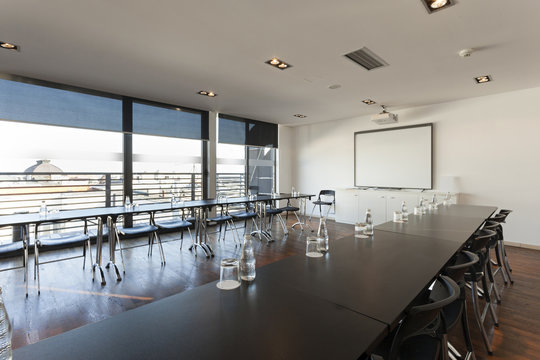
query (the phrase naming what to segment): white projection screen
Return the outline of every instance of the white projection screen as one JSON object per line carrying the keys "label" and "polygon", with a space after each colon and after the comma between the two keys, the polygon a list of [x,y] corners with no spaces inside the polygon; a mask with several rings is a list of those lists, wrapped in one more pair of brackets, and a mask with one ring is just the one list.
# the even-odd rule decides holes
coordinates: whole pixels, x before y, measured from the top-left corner
{"label": "white projection screen", "polygon": [[360,187],[394,188],[411,189],[432,189],[432,123],[419,125],[360,132],[354,133],[355,149],[355,186]]}

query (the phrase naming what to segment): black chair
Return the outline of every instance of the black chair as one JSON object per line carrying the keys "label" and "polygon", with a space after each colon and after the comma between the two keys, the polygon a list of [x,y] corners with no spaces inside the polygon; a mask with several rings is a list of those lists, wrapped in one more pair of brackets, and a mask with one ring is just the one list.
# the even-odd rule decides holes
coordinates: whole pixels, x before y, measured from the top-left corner
{"label": "black chair", "polygon": [[499,213],[492,217],[487,220],[494,221],[500,224],[498,228],[497,228],[499,247],[500,254],[501,258],[504,268],[504,272],[507,277],[512,284],[514,283],[511,273],[512,271],[505,248],[504,239],[503,228],[502,224],[506,223],[506,219],[513,210],[501,209]]}
{"label": "black chair", "polygon": [[[493,354],[491,343],[488,338],[484,325],[484,321],[489,309],[494,325],[498,327],[498,321],[491,298],[487,281],[487,269],[489,257],[487,253],[489,250],[489,242],[496,236],[496,232],[486,229],[478,230],[473,236],[469,244],[468,250],[475,253],[479,258],[479,262],[472,266],[469,271],[465,273],[465,281],[470,284],[472,297],[473,311],[477,325],[481,333],[486,348],[489,354]],[[478,288],[478,283],[482,283],[482,294],[486,304],[481,312],[479,307]]]}
{"label": "black chair", "polygon": [[[148,256],[152,256],[152,250],[154,241],[158,241],[158,247],[160,254],[161,265],[165,265],[166,262],[162,245],[161,240],[157,233],[158,228],[155,224],[154,219],[154,213],[149,213],[149,223],[144,223],[134,224],[130,227],[120,226],[115,225],[121,220],[122,215],[113,222],[112,226],[114,229],[114,235],[116,238],[116,243],[118,243],[122,261],[123,271],[125,274],[125,269],[123,253],[124,250],[130,248],[123,248],[121,241],[121,236],[126,237],[135,237],[148,235]],[[137,246],[133,246],[132,248]]]}
{"label": "black chair", "polygon": [[297,220],[297,222],[290,227],[294,228],[298,224],[303,232],[303,224],[299,217],[297,212],[301,209],[297,206],[293,206],[291,202],[291,199],[288,199],[287,202],[286,206],[284,207],[279,208],[279,210],[286,213],[286,220],[288,220],[288,216],[291,211],[295,216]]}
{"label": "black chair", "polygon": [[5,244],[0,245],[0,258],[3,259],[16,257],[21,256],[22,258],[22,265],[9,267],[0,269],[0,272],[17,269],[24,268],[24,281],[26,285],[26,296],[28,296],[28,268],[29,226],[25,225],[18,228],[20,232],[19,236],[20,240],[15,241],[11,243]]}
{"label": "black chair", "polygon": [[319,193],[317,200],[313,201],[313,208],[309,218],[310,222],[312,217],[312,216],[316,207],[318,206],[319,208],[319,212],[321,218],[323,216],[322,207],[323,206],[328,206],[328,210],[324,216],[327,217],[333,205],[335,208],[335,191],[333,190],[321,190]]}
{"label": "black chair", "polygon": [[466,359],[475,358],[474,352],[472,344],[468,322],[466,303],[466,297],[465,274],[471,267],[478,263],[479,259],[477,255],[468,251],[461,251],[455,255],[444,270],[443,274],[449,277],[457,283],[460,289],[460,294],[457,300],[448,305],[443,308],[443,313],[447,328],[449,330],[453,329],[460,321],[467,352],[464,357],[448,342],[449,353],[458,359]]}
{"label": "black chair", "polygon": [[[205,234],[205,239],[207,239],[209,234],[206,229],[206,226],[211,225],[219,225],[219,229],[213,233],[218,233],[218,243],[222,235],[222,241],[225,241],[226,233],[228,227],[235,228],[233,221],[233,217],[228,214],[228,204],[221,204],[217,206],[221,209],[216,214],[216,216],[212,217],[206,219]],[[220,193],[217,198],[218,203],[222,201],[226,200],[226,197]],[[233,233],[233,239],[235,243],[236,247],[240,241],[234,236],[238,234]]]}
{"label": "black chair", "polygon": [[[158,229],[172,231],[181,231],[180,242],[181,240],[180,250],[182,249],[183,243],[183,233],[186,228],[189,233],[191,239],[193,240],[193,236],[192,236],[190,228],[194,225],[185,219],[183,208],[182,213],[180,217],[173,215],[172,219],[164,220],[160,220],[156,221],[154,216],[154,225],[158,227]],[[158,236],[159,238],[159,233]]]}
{"label": "black chair", "polygon": [[406,315],[397,328],[376,352],[378,356],[374,354],[370,357],[374,360],[378,359],[393,360],[416,360],[427,359],[432,360],[444,358],[447,353],[446,327],[445,320],[441,313],[442,309],[457,300],[460,294],[460,288],[451,278],[444,276],[439,276],[433,285],[431,290],[427,290],[417,297],[413,306],[407,311]]}
{"label": "black chair", "polygon": [[[38,227],[36,226],[35,231],[34,254],[34,279],[37,278],[38,284],[38,294],[40,294],[40,277],[39,268],[41,264],[72,259],[81,256],[73,256],[66,258],[52,260],[44,262],[39,261],[40,251],[51,250],[75,246],[82,246],[83,252],[83,270],[85,266],[88,249],[89,254],[88,258],[91,266],[92,266],[92,258],[90,238],[88,232],[87,220],[84,218],[84,228],[83,232],[76,232],[54,233],[48,235],[38,236]],[[40,224],[42,226],[48,224],[59,224],[59,222],[45,222]],[[68,223],[65,221],[61,223]]]}
{"label": "black chair", "polygon": [[251,220],[250,227],[250,234],[253,230],[253,224],[258,232],[259,230],[255,219],[258,215],[257,212],[252,209],[248,202],[245,205],[245,211],[230,213],[228,211],[227,215],[232,216],[233,226],[238,237],[237,227],[234,225],[234,221],[244,221],[244,235],[246,234],[248,221]]}

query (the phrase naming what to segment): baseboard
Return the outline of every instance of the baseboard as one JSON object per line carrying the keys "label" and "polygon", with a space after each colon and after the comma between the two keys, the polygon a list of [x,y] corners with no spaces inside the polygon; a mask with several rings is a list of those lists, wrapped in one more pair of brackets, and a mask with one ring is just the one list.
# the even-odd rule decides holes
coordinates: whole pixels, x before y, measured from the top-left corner
{"label": "baseboard", "polygon": [[536,245],[523,243],[520,243],[508,241],[505,240],[504,243],[505,245],[513,247],[518,247],[523,248],[536,250],[540,250],[540,245]]}

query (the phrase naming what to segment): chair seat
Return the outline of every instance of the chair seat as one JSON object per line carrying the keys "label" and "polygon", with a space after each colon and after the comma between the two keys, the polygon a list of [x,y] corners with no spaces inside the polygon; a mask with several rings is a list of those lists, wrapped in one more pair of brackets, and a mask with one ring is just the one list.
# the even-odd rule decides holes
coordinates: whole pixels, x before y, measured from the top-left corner
{"label": "chair seat", "polygon": [[298,211],[301,209],[298,207],[290,206],[287,206],[280,208],[280,210],[288,212]]}
{"label": "chair seat", "polygon": [[267,214],[272,215],[280,214],[284,211],[282,209],[272,208],[267,208],[266,211]]}
{"label": "chair seat", "polygon": [[207,222],[215,222],[219,223],[227,221],[232,220],[232,217],[227,215],[221,215],[214,217],[210,218],[206,218]]}
{"label": "chair seat", "polygon": [[312,202],[313,205],[325,205],[330,206],[334,203],[331,202],[319,200],[317,200]]}
{"label": "chair seat", "polygon": [[235,213],[229,214],[235,219],[246,219],[253,218],[257,216],[257,213],[253,212],[238,212],[240,213]]}
{"label": "chair seat", "polygon": [[189,222],[184,220],[170,220],[168,221],[156,222],[156,226],[159,228],[168,229],[177,229],[186,228],[192,226],[192,223]]}
{"label": "chair seat", "polygon": [[195,222],[196,220],[197,219],[193,216],[189,217],[187,217],[186,216],[185,221],[191,222]]}
{"label": "chair seat", "polygon": [[44,247],[59,246],[70,245],[81,244],[89,240],[89,235],[82,233],[66,233],[62,234],[51,234],[53,235],[38,238],[37,243],[36,241],[38,247]]}
{"label": "chair seat", "polygon": [[156,231],[159,229],[156,226],[148,224],[144,224],[146,225],[139,225],[129,228],[125,228],[120,226],[117,228],[120,233],[124,235],[139,235]]}
{"label": "chair seat", "polygon": [[13,256],[19,254],[17,253],[22,253],[22,250],[24,250],[24,246],[22,241],[16,241],[16,242],[0,245],[0,256]]}

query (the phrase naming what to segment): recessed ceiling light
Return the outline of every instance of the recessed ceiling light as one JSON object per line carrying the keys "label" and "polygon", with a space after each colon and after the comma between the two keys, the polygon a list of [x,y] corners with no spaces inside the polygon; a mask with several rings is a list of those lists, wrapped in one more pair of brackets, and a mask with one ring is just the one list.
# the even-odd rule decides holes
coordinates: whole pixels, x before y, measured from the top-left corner
{"label": "recessed ceiling light", "polygon": [[212,91],[208,91],[202,90],[197,93],[200,95],[202,95],[210,97],[214,97],[218,95],[219,94],[217,94]]}
{"label": "recessed ceiling light", "polygon": [[275,57],[267,61],[266,62],[266,63],[281,70],[284,70],[293,66]]}
{"label": "recessed ceiling light", "polygon": [[21,48],[17,45],[12,43],[4,42],[0,41],[0,47],[5,49],[19,51],[20,49]]}
{"label": "recessed ceiling light", "polygon": [[372,105],[377,103],[376,102],[370,99],[364,99],[366,100],[362,100],[362,102],[368,105]]}
{"label": "recessed ceiling light", "polygon": [[453,5],[453,0],[422,0],[422,2],[426,7],[429,13],[434,13],[432,12],[438,11],[444,8],[446,8],[452,5]]}
{"label": "recessed ceiling light", "polygon": [[480,84],[485,83],[492,81],[492,79],[491,75],[486,75],[477,77],[474,78],[476,82],[476,83]]}
{"label": "recessed ceiling light", "polygon": [[341,86],[340,84],[333,84],[335,85],[330,85],[328,88],[332,90],[338,89],[342,87]]}
{"label": "recessed ceiling light", "polygon": [[295,114],[294,117],[301,118],[305,118],[308,116],[301,114]]}

